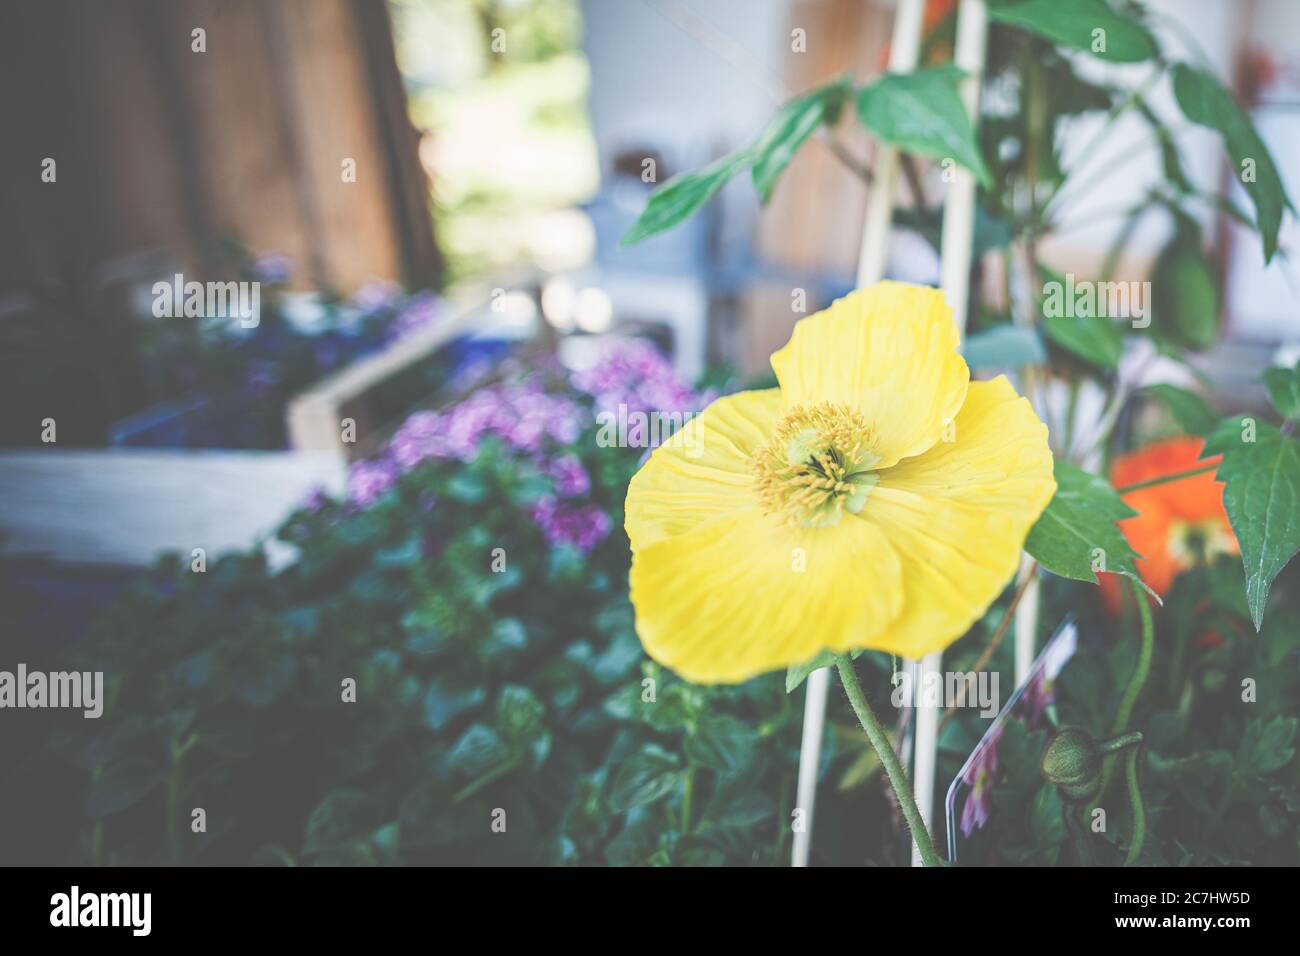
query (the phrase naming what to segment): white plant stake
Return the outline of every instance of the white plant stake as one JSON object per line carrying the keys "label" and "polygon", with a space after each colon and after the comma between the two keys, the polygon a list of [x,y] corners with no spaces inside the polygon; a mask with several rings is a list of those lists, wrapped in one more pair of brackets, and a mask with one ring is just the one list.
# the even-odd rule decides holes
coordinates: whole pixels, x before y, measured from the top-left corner
{"label": "white plant stake", "polygon": [[[831,668],[822,668],[808,675],[797,791],[797,808],[802,811],[802,827],[795,830],[792,851],[792,866],[807,866],[812,834],[817,776]],[[880,281],[883,276],[887,236],[891,225],[896,178],[899,161],[898,152],[894,147],[881,143],[877,146],[856,280],[856,288],[862,288]],[[889,70],[893,72],[910,72],[915,68],[919,50],[925,0],[900,0],[891,41]]]}

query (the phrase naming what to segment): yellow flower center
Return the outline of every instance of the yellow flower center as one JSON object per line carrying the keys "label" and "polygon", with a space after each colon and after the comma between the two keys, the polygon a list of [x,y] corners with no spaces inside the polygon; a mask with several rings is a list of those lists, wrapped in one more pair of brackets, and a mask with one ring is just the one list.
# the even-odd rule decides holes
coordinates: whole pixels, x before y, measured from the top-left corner
{"label": "yellow flower center", "polygon": [[1210,562],[1216,555],[1232,553],[1233,539],[1225,526],[1219,522],[1211,519],[1199,522],[1176,521],[1172,524],[1167,541],[1167,552],[1184,567],[1190,567]]}
{"label": "yellow flower center", "polygon": [[847,406],[825,402],[793,408],[778,425],[774,439],[752,458],[751,466],[756,478],[755,490],[764,511],[788,523],[811,528],[832,526],[839,521],[844,511],[857,515],[865,506],[870,488],[879,480],[871,470],[880,459],[872,450],[876,433],[864,417]]}

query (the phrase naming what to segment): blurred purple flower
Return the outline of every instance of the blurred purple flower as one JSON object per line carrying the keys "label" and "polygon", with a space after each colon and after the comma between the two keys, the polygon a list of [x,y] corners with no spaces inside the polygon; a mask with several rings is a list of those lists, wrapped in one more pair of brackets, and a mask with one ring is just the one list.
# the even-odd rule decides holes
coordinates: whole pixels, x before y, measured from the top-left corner
{"label": "blurred purple flower", "polygon": [[364,313],[371,313],[396,305],[402,297],[402,289],[398,284],[388,280],[373,279],[367,281],[355,292],[350,301],[353,307]]}
{"label": "blurred purple flower", "polygon": [[569,498],[585,495],[590,489],[591,483],[589,474],[576,455],[563,455],[551,461],[545,470],[555,483],[556,492],[560,497]]}
{"label": "blurred purple flower", "polygon": [[596,505],[580,505],[559,502],[555,498],[548,496],[538,501],[532,509],[532,516],[550,544],[566,543],[574,546],[585,553],[589,552],[608,535],[612,527],[611,518]]}
{"label": "blurred purple flower", "polygon": [[625,405],[629,412],[650,412],[697,411],[702,407],[699,396],[680,379],[670,361],[650,342],[642,339],[627,339],[608,342],[593,367],[574,372],[570,378],[574,387],[593,396],[598,410],[616,412],[620,405]]}
{"label": "blurred purple flower", "polygon": [[988,822],[991,806],[991,793],[998,769],[997,749],[1002,730],[1001,725],[990,737],[984,749],[963,775],[962,779],[971,789],[964,804],[960,821],[960,828],[964,836],[969,837],[975,830],[983,827]]}
{"label": "blurred purple flower", "polygon": [[1054,700],[1054,682],[1047,679],[1046,669],[1039,669],[1031,678],[1025,690],[1023,701],[1024,711],[1023,720],[1028,728],[1034,729],[1042,717],[1045,710]]}
{"label": "blurred purple flower", "polygon": [[396,341],[435,324],[445,315],[446,307],[444,300],[434,292],[424,291],[414,295],[403,305],[385,333],[389,341]]}
{"label": "blurred purple flower", "polygon": [[348,496],[351,503],[362,508],[368,507],[376,502],[395,482],[399,473],[393,463],[385,459],[375,459],[358,462],[351,467],[348,477]]}

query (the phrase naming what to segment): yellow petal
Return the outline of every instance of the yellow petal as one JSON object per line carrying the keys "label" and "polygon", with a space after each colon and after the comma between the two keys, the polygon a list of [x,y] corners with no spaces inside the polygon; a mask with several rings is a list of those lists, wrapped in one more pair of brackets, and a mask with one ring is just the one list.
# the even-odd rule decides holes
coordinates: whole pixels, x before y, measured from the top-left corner
{"label": "yellow petal", "polygon": [[754,503],[754,476],[750,468],[750,457],[770,441],[782,408],[778,389],[740,392],[717,400],[688,422],[672,441],[657,448],[630,482],[625,507],[625,526],[634,553],[664,538],[684,533],[705,521],[751,507]]}
{"label": "yellow petal", "polygon": [[1054,493],[1053,462],[1047,442],[1047,430],[1025,399],[1018,397],[1005,377],[970,384],[966,401],[955,420],[954,442],[941,442],[926,453],[882,473],[861,516],[878,525],[903,562],[904,599],[902,611],[873,647],[915,659],[942,649],[963,635],[1003,590],[1017,568],[1026,536]]}
{"label": "yellow petal", "polygon": [[957,414],[965,397],[970,372],[957,350],[959,342],[951,311],[939,290],[895,282],[884,282],[852,293],[797,324],[789,343],[773,355],[772,361],[787,407],[819,402],[841,403],[861,412],[876,429],[879,467],[888,467],[903,458],[922,453],[940,439],[944,426]]}
{"label": "yellow petal", "polygon": [[805,529],[782,525],[752,508],[698,525],[689,533],[666,538],[634,552],[629,585],[639,636],[649,656],[696,683],[735,683],[769,670],[807,661],[824,648],[839,651],[866,645],[899,611],[903,592],[899,558],[881,533],[869,523],[851,515],[832,527]]}

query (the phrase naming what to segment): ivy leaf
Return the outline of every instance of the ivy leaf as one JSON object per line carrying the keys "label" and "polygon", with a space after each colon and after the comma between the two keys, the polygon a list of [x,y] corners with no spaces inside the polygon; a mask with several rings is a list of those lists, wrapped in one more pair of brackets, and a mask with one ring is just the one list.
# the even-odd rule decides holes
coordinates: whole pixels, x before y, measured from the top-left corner
{"label": "ivy leaf", "polygon": [[1263,379],[1273,405],[1281,416],[1287,420],[1300,417],[1300,363],[1293,368],[1271,368],[1264,373]]}
{"label": "ivy leaf", "polygon": [[1096,570],[1123,574],[1141,583],[1134,564],[1136,556],[1115,522],[1137,514],[1104,479],[1059,460],[1055,463],[1054,474],[1058,487],[1055,495],[1028,535],[1025,548],[1045,569],[1059,576],[1097,584]]}
{"label": "ivy leaf", "polygon": [[1046,362],[1047,354],[1039,334],[1032,327],[1009,324],[1001,324],[970,336],[963,342],[961,351],[971,369],[1012,369]]}
{"label": "ivy leaf", "polygon": [[835,123],[841,108],[851,91],[849,81],[844,78],[800,96],[780,109],[749,151],[753,161],[752,175],[754,186],[763,205],[769,200],[777,179],[806,140],[823,123]]}
{"label": "ivy leaf", "polygon": [[1191,122],[1218,131],[1234,167],[1234,174],[1240,178],[1255,207],[1257,228],[1263,240],[1265,263],[1269,262],[1276,251],[1283,210],[1294,208],[1286,192],[1273,159],[1249,118],[1213,75],[1180,62],[1173,69],[1174,93],[1180,109]]}
{"label": "ivy leaf", "polygon": [[994,7],[989,10],[990,20],[1018,27],[1059,45],[1089,52],[1105,61],[1127,63],[1149,60],[1156,52],[1155,43],[1146,28],[1136,21],[1118,13],[1103,0],[1028,0],[1024,3]]}
{"label": "ivy leaf", "polygon": [[1146,389],[1165,406],[1178,424],[1189,435],[1206,435],[1213,431],[1218,423],[1218,419],[1211,407],[1202,397],[1193,392],[1168,384],[1157,384]]}
{"label": "ivy leaf", "polygon": [[907,73],[888,73],[862,89],[857,96],[857,109],[863,124],[883,140],[905,151],[934,159],[951,158],[974,172],[980,183],[986,187],[991,184],[990,174],[980,155],[977,138],[958,91],[958,84],[964,73],[952,67],[940,67]]}
{"label": "ivy leaf", "polygon": [[638,219],[621,239],[620,246],[628,246],[676,226],[715,195],[733,176],[749,165],[751,158],[748,150],[726,155],[698,172],[676,175],[653,193]]}
{"label": "ivy leaf", "polygon": [[1204,456],[1223,455],[1215,477],[1225,483],[1223,495],[1225,509],[1240,547],[1246,578],[1247,602],[1256,631],[1260,631],[1271,583],[1300,548],[1300,443],[1273,426],[1250,419],[1225,420],[1207,441]]}
{"label": "ivy leaf", "polygon": [[680,774],[676,757],[656,745],[649,743],[623,763],[614,778],[609,799],[610,807],[617,812],[622,812],[652,803],[664,797],[678,785]]}

